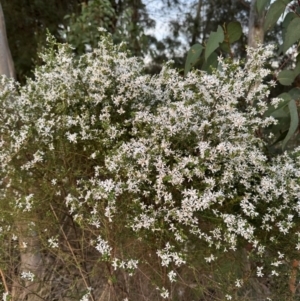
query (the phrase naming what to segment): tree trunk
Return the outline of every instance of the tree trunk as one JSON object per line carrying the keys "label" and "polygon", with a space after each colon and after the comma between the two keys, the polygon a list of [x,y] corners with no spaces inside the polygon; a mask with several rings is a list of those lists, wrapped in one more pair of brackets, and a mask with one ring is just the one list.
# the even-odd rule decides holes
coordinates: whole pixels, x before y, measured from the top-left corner
{"label": "tree trunk", "polygon": [[259,16],[256,9],[256,1],[258,0],[251,0],[250,10],[248,30],[248,46],[256,48],[258,45],[263,43],[264,41],[264,27],[263,29],[264,23],[264,15]]}
{"label": "tree trunk", "polygon": [[200,32],[199,28],[200,24],[201,12],[202,4],[202,0],[199,0],[197,5],[197,9],[196,16],[194,22],[194,29],[192,34],[192,38],[191,45],[194,45],[199,37]]}
{"label": "tree trunk", "polygon": [[7,39],[5,21],[1,3],[0,4],[0,75],[5,75],[9,77],[15,78],[14,66],[10,50],[8,45],[8,41]]}
{"label": "tree trunk", "polygon": [[[30,293],[30,291],[35,292],[37,288],[37,282],[35,281],[41,277],[43,269],[42,264],[42,260],[40,250],[40,243],[39,238],[34,230],[31,229],[28,221],[24,222],[16,219],[14,223],[15,228],[18,232],[19,247],[20,255],[20,261],[19,268],[16,275],[10,275],[7,278],[2,272],[2,281],[6,282],[5,278],[12,279],[12,285],[11,290],[12,300],[29,300],[33,301],[42,299],[34,295],[27,297]],[[15,79],[14,65],[8,43],[4,16],[1,4],[0,2],[0,75],[4,75]],[[32,281],[25,280],[20,282],[20,275],[23,272],[30,272],[34,274],[36,278],[36,280]]]}

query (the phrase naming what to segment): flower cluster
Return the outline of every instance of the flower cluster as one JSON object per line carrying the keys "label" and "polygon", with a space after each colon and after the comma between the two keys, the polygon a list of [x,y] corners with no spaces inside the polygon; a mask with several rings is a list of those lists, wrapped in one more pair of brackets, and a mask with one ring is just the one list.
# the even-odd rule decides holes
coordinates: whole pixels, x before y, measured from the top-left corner
{"label": "flower cluster", "polygon": [[[198,71],[190,72],[184,79],[168,63],[158,76],[144,76],[142,64],[135,58],[129,58],[122,46],[113,46],[109,39],[104,38],[97,49],[76,59],[67,45],[58,45],[57,52],[51,48],[42,57],[46,63],[35,71],[35,80],[28,80],[27,85],[21,88],[6,78],[1,79],[1,91],[0,160],[2,188],[0,197],[13,200],[12,207],[24,211],[34,210],[50,201],[57,206],[66,206],[78,224],[90,226],[97,235],[95,248],[102,254],[109,257],[116,267],[120,267],[120,261],[114,257],[116,247],[108,243],[107,229],[114,229],[111,225],[122,220],[124,230],[142,240],[160,236],[156,246],[156,253],[163,266],[167,267],[170,281],[174,281],[176,274],[172,268],[185,263],[184,255],[189,253],[189,241],[202,240],[210,250],[210,257],[202,253],[207,262],[215,260],[214,252],[236,251],[241,245],[250,244],[254,253],[261,257],[267,254],[266,237],[275,249],[280,247],[279,236],[292,237],[298,228],[296,221],[300,217],[299,150],[273,158],[268,157],[265,140],[258,133],[277,121],[271,117],[263,117],[268,107],[265,99],[269,97],[269,84],[263,80],[270,73],[263,65],[272,52],[272,47],[248,49],[248,59],[244,66],[239,62],[229,62],[219,57],[219,68],[211,75]],[[137,266],[137,261],[128,261],[125,267],[131,269]],[[265,268],[257,267],[257,276],[262,276]],[[48,240],[51,247],[57,247],[57,241]],[[300,247],[297,236],[293,249]],[[168,292],[164,289],[161,296],[168,297]],[[273,105],[277,105],[280,100],[274,98]]]}
{"label": "flower cluster", "polygon": [[21,278],[27,280],[31,282],[33,281],[35,276],[32,272],[28,271],[28,272],[23,271],[21,274]]}

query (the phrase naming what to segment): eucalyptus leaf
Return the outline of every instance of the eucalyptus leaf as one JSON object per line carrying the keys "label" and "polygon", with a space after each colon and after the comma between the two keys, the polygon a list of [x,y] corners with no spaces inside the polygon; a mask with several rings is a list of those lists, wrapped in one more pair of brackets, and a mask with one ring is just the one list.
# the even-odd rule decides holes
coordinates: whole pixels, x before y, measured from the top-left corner
{"label": "eucalyptus leaf", "polygon": [[295,78],[295,74],[294,70],[283,70],[278,74],[277,78],[280,83],[280,84],[288,86],[292,84]]}
{"label": "eucalyptus leaf", "polygon": [[[276,109],[274,106],[270,106],[266,112],[265,112],[264,116],[267,117],[271,116],[276,117],[272,114],[277,111],[281,111],[284,107],[288,105],[289,102],[293,99],[291,95],[288,93],[283,93],[281,94],[277,97],[282,99],[282,100],[276,107]],[[279,113],[275,113],[278,117],[282,117],[283,116],[279,116]]]}
{"label": "eucalyptus leaf", "polygon": [[256,8],[259,15],[261,15],[265,8],[270,4],[270,0],[257,0],[256,3]]}
{"label": "eucalyptus leaf", "polygon": [[289,12],[285,17],[282,23],[282,36],[283,40],[285,39],[285,35],[288,27],[291,21],[296,17],[298,16],[293,12]]}
{"label": "eucalyptus leaf", "polygon": [[282,148],[286,148],[285,147],[287,143],[291,138],[297,129],[298,128],[299,120],[298,112],[297,107],[295,100],[291,100],[288,105],[288,106],[290,113],[291,120],[289,129],[287,134],[284,140],[283,141]]}
{"label": "eucalyptus leaf", "polygon": [[[284,117],[278,118],[278,123],[276,125],[272,125],[271,127],[271,131],[275,134],[276,137],[279,137],[277,136],[282,134],[280,133],[286,132],[287,135],[289,129],[290,123],[290,116],[288,116]],[[284,139],[286,135],[281,139],[282,140]]]}
{"label": "eucalyptus leaf", "polygon": [[218,55],[214,52],[213,52],[204,63],[205,64],[203,64],[201,69],[208,72],[210,74],[211,74],[213,69],[216,68],[217,68],[218,64]]}
{"label": "eucalyptus leaf", "polygon": [[198,61],[200,56],[203,49],[202,45],[198,44],[196,44],[192,46],[188,52],[185,64],[184,75],[185,77],[187,74],[191,69],[197,62]]}
{"label": "eucalyptus leaf", "polygon": [[[280,108],[276,110],[270,115],[277,119],[282,118],[289,117],[288,115],[290,114],[283,108]],[[287,103],[286,106],[288,105]]]}
{"label": "eucalyptus leaf", "polygon": [[220,49],[225,52],[230,53],[230,45],[226,42],[222,42],[220,45]]}
{"label": "eucalyptus leaf", "polygon": [[283,131],[282,133],[280,133],[279,137],[275,140],[276,141],[272,143],[272,146],[283,140],[284,140],[284,139],[286,136],[288,132],[288,130]]}
{"label": "eucalyptus leaf", "polygon": [[295,42],[299,41],[300,37],[300,18],[298,17],[296,18],[294,18],[289,24],[286,31],[284,40],[283,45],[283,52],[285,53]]}
{"label": "eucalyptus leaf", "polygon": [[294,88],[292,89],[288,92],[294,100],[299,100],[300,98],[300,88]]}
{"label": "eucalyptus leaf", "polygon": [[207,60],[210,55],[220,46],[218,45],[224,41],[224,34],[223,30],[221,26],[218,26],[217,32],[211,32],[211,33],[208,39],[205,50],[205,60]]}
{"label": "eucalyptus leaf", "polygon": [[270,7],[267,13],[265,18],[264,29],[266,31],[272,29],[274,25],[275,25],[279,18],[284,12],[287,5],[290,1],[288,0],[278,0],[274,2],[273,2]]}
{"label": "eucalyptus leaf", "polygon": [[298,62],[295,67],[294,71],[295,79],[300,73],[300,62]]}
{"label": "eucalyptus leaf", "polygon": [[242,35],[242,28],[240,23],[238,22],[230,22],[227,26],[227,32],[229,43],[231,44],[239,40]]}

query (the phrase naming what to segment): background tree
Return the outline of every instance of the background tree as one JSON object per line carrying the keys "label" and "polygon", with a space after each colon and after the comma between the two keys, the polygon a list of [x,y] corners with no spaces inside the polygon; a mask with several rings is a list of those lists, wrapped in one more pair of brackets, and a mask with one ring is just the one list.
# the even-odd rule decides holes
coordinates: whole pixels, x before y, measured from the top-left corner
{"label": "background tree", "polygon": [[82,53],[98,44],[99,38],[99,27],[106,28],[114,37],[115,43],[127,42],[133,55],[141,56],[149,52],[149,45],[155,41],[154,37],[146,34],[147,28],[153,27],[155,22],[148,16],[145,4],[141,0],[119,1],[97,0],[84,1],[79,0],[63,1],[52,0],[48,1],[36,1],[30,2],[23,0],[3,0],[2,3],[4,12],[7,20],[6,24],[7,28],[9,43],[16,69],[17,79],[24,84],[26,76],[32,76],[32,71],[34,66],[40,63],[37,54],[45,44],[47,31],[54,35],[58,41],[68,41],[75,47],[78,54]]}
{"label": "background tree", "polygon": [[60,0],[38,1],[14,0],[2,0],[1,2],[5,16],[8,40],[16,70],[17,79],[23,84],[26,76],[30,76],[35,65],[39,63],[37,53],[45,43],[47,30],[59,40],[62,40],[59,32],[60,26],[64,26],[68,23],[63,17],[70,12],[79,11],[79,6],[80,0]]}
{"label": "background tree", "polygon": [[97,46],[100,37],[99,28],[102,27],[112,34],[115,43],[118,44],[122,42],[126,43],[133,56],[144,56],[148,54],[151,43],[155,40],[154,37],[146,34],[147,29],[154,27],[155,23],[150,17],[147,11],[146,6],[141,0],[125,0],[116,2],[105,0],[94,0],[86,3],[82,3],[81,10],[79,14],[74,13],[65,17],[69,19],[69,23],[63,34],[63,38],[74,46],[75,46],[77,54],[81,54]]}

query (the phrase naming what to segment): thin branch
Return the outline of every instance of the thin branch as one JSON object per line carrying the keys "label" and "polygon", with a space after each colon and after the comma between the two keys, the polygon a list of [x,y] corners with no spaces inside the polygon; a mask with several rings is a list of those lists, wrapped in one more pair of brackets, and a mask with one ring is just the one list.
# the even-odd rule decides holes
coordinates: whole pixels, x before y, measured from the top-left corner
{"label": "thin branch", "polygon": [[4,273],[3,273],[2,269],[0,269],[1,279],[2,277],[2,282],[4,286],[6,292],[9,292],[5,277]]}
{"label": "thin branch", "polygon": [[[61,225],[59,226],[65,240],[75,261],[77,267],[83,280],[87,290],[90,291],[90,294],[92,301],[96,301],[95,300],[92,293],[89,289],[89,286],[83,274],[81,268],[80,270],[80,265],[76,257],[65,233]],[[52,205],[50,204],[51,209],[56,220],[59,222],[58,216],[57,216],[55,211],[54,210]]]}

